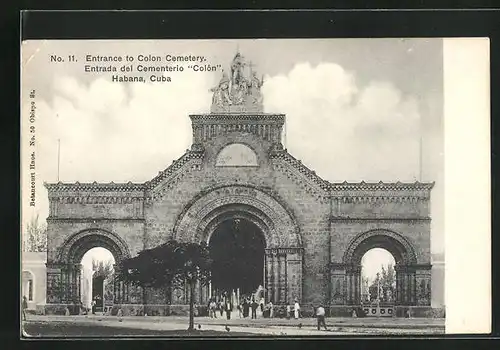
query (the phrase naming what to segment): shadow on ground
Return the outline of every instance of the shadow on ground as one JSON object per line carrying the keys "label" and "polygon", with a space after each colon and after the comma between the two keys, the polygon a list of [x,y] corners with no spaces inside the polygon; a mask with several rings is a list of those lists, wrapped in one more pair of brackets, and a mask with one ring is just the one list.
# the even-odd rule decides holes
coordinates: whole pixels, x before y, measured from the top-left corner
{"label": "shadow on ground", "polygon": [[234,332],[222,332],[210,330],[195,330],[191,332],[179,330],[154,330],[126,328],[107,326],[105,327],[97,325],[87,324],[78,324],[62,322],[52,322],[26,321],[24,325],[24,335],[26,338],[49,337],[128,337],[138,336],[136,337],[152,336],[173,337],[180,336],[184,337],[189,336],[207,337],[214,336],[212,337],[256,336],[252,333]]}

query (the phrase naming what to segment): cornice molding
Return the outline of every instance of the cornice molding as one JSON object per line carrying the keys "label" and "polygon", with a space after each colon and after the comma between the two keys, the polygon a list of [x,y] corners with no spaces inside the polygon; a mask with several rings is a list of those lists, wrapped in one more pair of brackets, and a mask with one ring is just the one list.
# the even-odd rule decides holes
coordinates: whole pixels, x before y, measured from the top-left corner
{"label": "cornice molding", "polygon": [[145,219],[140,217],[134,218],[136,217],[114,218],[78,218],[72,217],[70,218],[66,217],[62,217],[50,216],[46,218],[46,222],[62,222],[81,223],[85,223],[96,224],[109,222],[132,221],[145,221]]}
{"label": "cornice molding", "polygon": [[401,217],[402,218],[394,217],[372,218],[367,217],[361,218],[363,217],[330,217],[330,220],[333,221],[337,222],[342,221],[347,221],[351,222],[356,221],[365,222],[369,221],[378,222],[385,222],[385,221],[393,223],[393,222],[397,222],[420,221],[431,221],[431,217],[407,217],[409,218]]}
{"label": "cornice molding", "polygon": [[189,116],[192,121],[193,125],[201,124],[215,124],[222,123],[226,124],[235,123],[246,123],[254,125],[259,124],[266,124],[283,125],[285,121],[285,114],[263,113],[208,113],[206,114],[192,114]]}
{"label": "cornice molding", "polygon": [[266,248],[265,250],[266,254],[302,254],[304,250],[304,248],[300,247],[276,247],[272,248]]}
{"label": "cornice molding", "polygon": [[88,192],[92,193],[109,192],[140,192],[145,190],[144,184],[138,183],[126,182],[128,183],[116,183],[112,182],[108,183],[99,183],[95,181],[91,183],[82,183],[78,182],[72,183],[65,183],[61,182],[55,183],[43,183],[49,193],[49,197],[52,194],[56,194],[68,192]]}
{"label": "cornice molding", "polygon": [[427,183],[422,183],[417,181],[412,183],[397,182],[393,183],[387,183],[381,181],[377,183],[370,183],[362,181],[358,183],[348,183],[346,180],[342,183],[329,183],[329,190],[333,192],[358,191],[378,191],[376,190],[385,191],[430,191],[434,186],[435,182]]}
{"label": "cornice molding", "polygon": [[144,196],[131,196],[126,194],[116,195],[108,194],[104,193],[100,195],[92,195],[77,193],[73,195],[69,194],[61,195],[53,195],[49,197],[51,202],[55,202],[63,204],[129,204],[144,201]]}
{"label": "cornice molding", "polygon": [[[307,167],[303,165],[301,161],[297,159],[285,150],[281,151],[274,151],[270,153],[270,159],[280,161],[287,164],[292,166],[296,171],[307,179],[310,184],[323,191],[328,191],[328,183]],[[282,171],[285,169],[281,167],[277,167]]]}
{"label": "cornice molding", "polygon": [[164,170],[159,172],[157,176],[156,176],[151,180],[146,182],[144,185],[146,189],[151,190],[161,183],[166,181],[166,179],[174,177],[175,174],[188,163],[191,159],[199,157],[199,152],[191,152],[190,150],[186,150],[186,152],[178,159],[173,161],[171,165]]}

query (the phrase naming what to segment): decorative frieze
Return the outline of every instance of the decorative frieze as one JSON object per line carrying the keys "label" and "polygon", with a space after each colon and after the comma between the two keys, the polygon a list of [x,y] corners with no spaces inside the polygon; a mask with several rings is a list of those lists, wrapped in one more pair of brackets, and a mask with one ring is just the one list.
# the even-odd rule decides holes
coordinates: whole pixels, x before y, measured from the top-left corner
{"label": "decorative frieze", "polygon": [[430,191],[435,183],[422,183],[418,182],[410,183],[386,183],[382,182],[374,183],[367,183],[363,181],[359,183],[330,183],[324,180],[313,171],[303,165],[301,161],[296,159],[285,150],[273,150],[270,154],[270,159],[274,160],[273,165],[275,169],[281,172],[291,179],[304,190],[319,200],[324,201],[330,198],[340,203],[417,203],[423,201],[429,201],[430,197]]}
{"label": "decorative frieze", "polygon": [[429,217],[386,217],[382,218],[368,217],[351,217],[348,216],[344,217],[330,217],[331,222],[346,222],[353,223],[364,222],[362,223],[370,222],[374,222],[387,224],[400,223],[402,222],[407,223],[429,221],[432,219]]}
{"label": "decorative frieze", "polygon": [[93,183],[81,183],[77,182],[73,183],[64,183],[60,182],[56,183],[44,183],[44,185],[48,191],[49,197],[53,194],[66,193],[77,193],[83,192],[96,193],[103,192],[107,193],[116,192],[140,192],[144,190],[144,184],[134,183],[130,182],[124,183],[116,183],[112,182],[108,183],[99,183],[94,181]]}
{"label": "decorative frieze", "polygon": [[[203,157],[204,153],[203,151],[194,151],[186,150],[183,156],[178,159],[173,161],[171,165],[166,169],[159,172],[157,176],[144,184],[146,189],[151,190],[161,183],[169,182],[172,177],[179,172],[181,173],[189,171],[189,167],[184,167],[189,163],[193,163],[197,166],[192,166],[190,170],[199,170],[199,166]],[[181,169],[184,172],[180,172]]]}
{"label": "decorative frieze", "polygon": [[237,114],[212,114],[190,115],[192,121],[193,135],[193,143],[195,144],[208,141],[216,137],[223,136],[229,133],[237,132],[253,134],[264,140],[272,142],[280,142],[282,130],[284,124],[285,116],[282,114],[266,114],[262,113],[256,114],[249,114],[245,113]]}
{"label": "decorative frieze", "polygon": [[62,204],[127,204],[144,201],[144,197],[137,197],[125,195],[113,196],[112,194],[108,195],[94,196],[96,195],[74,194],[76,195],[62,196],[54,196],[50,197],[50,201]]}
{"label": "decorative frieze", "polygon": [[266,248],[266,253],[271,254],[299,254],[299,255],[303,253],[303,248],[291,247],[289,248]]}
{"label": "decorative frieze", "polygon": [[68,223],[81,224],[93,224],[97,227],[110,223],[123,222],[135,221],[144,223],[145,219],[141,217],[131,217],[109,218],[80,218],[58,217],[52,217],[48,216],[46,220],[47,222],[60,223],[64,224]]}

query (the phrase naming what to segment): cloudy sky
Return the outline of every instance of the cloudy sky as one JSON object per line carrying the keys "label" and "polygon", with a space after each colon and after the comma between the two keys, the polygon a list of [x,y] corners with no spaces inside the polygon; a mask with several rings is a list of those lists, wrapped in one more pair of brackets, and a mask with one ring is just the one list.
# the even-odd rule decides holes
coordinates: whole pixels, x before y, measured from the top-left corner
{"label": "cloudy sky", "polygon": [[[265,79],[263,90],[265,112],[286,113],[286,148],[323,178],[332,182],[353,181],[437,181],[432,196],[432,252],[444,252],[443,227],[443,99],[442,39],[330,39],[325,40],[234,40],[172,41],[162,40],[140,41],[34,41],[22,43],[23,128],[28,126],[29,104],[27,93],[32,89],[36,90],[36,140],[37,207],[26,207],[29,195],[23,193],[24,223],[37,213],[43,221],[48,213],[48,203],[43,182],[57,182],[57,162],[58,138],[61,145],[59,179],[64,182],[125,181],[141,182],[149,180],[179,157],[190,146],[191,136],[189,113],[209,112],[211,100],[210,89],[220,80],[220,72],[195,72],[169,73],[172,83],[143,83],[123,84],[111,82],[109,73],[88,73],[84,71],[85,55],[204,55],[211,64],[227,67],[237,50],[254,63],[254,67]],[[74,55],[78,62],[50,62],[50,55]],[[21,185],[29,187],[29,179],[25,170]],[[419,162],[420,139],[422,139],[422,163]],[[23,145],[28,142],[23,133]]]}

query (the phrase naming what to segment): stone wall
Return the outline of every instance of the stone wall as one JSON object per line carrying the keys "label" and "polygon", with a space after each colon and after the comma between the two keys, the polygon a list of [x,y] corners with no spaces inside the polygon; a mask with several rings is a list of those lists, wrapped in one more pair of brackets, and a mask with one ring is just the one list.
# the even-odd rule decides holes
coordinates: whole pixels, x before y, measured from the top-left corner
{"label": "stone wall", "polygon": [[86,230],[103,230],[114,234],[122,238],[125,242],[132,257],[144,248],[144,221],[140,219],[106,220],[94,220],[91,218],[86,220],[74,219],[47,219],[48,249],[48,261],[52,262],[56,261],[59,253],[65,241],[71,237],[71,236]]}
{"label": "stone wall", "polygon": [[[302,280],[302,305],[328,303],[333,300],[332,289],[338,282],[344,283],[345,273],[340,267],[338,275],[332,276],[330,263],[341,263],[351,241],[360,234],[372,230],[389,230],[403,236],[413,248],[418,264],[430,264],[430,237],[429,194],[432,187],[426,184],[364,184],[331,184],[323,180],[282,148],[280,141],[284,115],[207,115],[191,116],[193,123],[193,146],[185,154],[144,184],[49,184],[50,215],[47,221],[49,239],[48,262],[55,261],[67,239],[76,233],[92,229],[110,232],[122,241],[131,256],[146,248],[151,248],[174,238],[181,240],[187,237],[177,237],[176,226],[182,217],[192,239],[200,219],[185,214],[194,202],[217,187],[227,185],[241,185],[254,188],[269,196],[282,207],[300,235],[298,242],[303,247]],[[241,143],[250,148],[256,155],[259,166],[215,166],[219,151],[231,143]],[[152,291],[145,296],[149,304],[164,304],[164,293]],[[273,228],[289,244],[289,227],[281,227],[278,219]],[[341,297],[335,304],[343,302]],[[157,312],[165,314],[165,310]]]}

